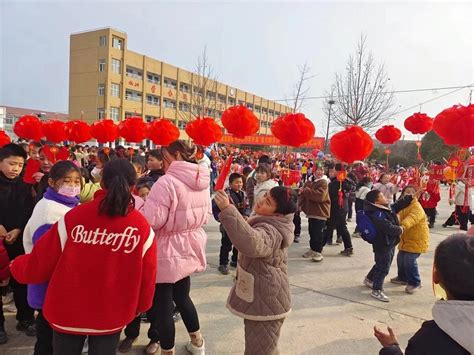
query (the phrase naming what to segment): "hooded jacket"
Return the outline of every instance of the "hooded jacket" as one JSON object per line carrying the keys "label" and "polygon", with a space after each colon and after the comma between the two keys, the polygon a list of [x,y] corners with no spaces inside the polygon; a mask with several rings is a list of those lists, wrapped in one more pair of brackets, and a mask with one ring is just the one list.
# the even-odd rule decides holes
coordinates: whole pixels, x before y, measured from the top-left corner
{"label": "hooded jacket", "polygon": [[205,166],[182,161],[172,161],[165,175],[158,180],[153,186],[142,209],[142,212],[150,224],[156,234],[158,251],[157,258],[157,283],[174,283],[196,272],[203,272],[206,267],[206,258],[205,249],[207,241],[207,235],[202,227],[208,222],[211,215],[210,184],[210,170]]}
{"label": "hooded jacket", "polygon": [[302,191],[300,198],[300,202],[302,210],[309,218],[315,218],[323,220],[327,220],[330,216],[331,206],[331,201],[329,195],[328,184],[326,179],[322,178],[313,182],[306,182]]}
{"label": "hooded jacket", "polygon": [[[371,220],[377,232],[377,236],[374,241],[373,246],[373,250],[380,250],[393,247],[399,243],[402,231],[396,214],[387,207],[374,204],[366,200],[364,202],[364,210]],[[379,218],[374,213],[379,211],[382,212],[385,218]]]}
{"label": "hooded jacket", "polygon": [[404,231],[400,239],[399,250],[412,253],[423,253],[427,252],[429,244],[429,237],[430,237],[426,215],[421,205],[415,197],[408,206],[400,211],[399,214],[400,225],[403,227]]}
{"label": "hooded jacket", "polygon": [[288,276],[287,251],[294,238],[293,214],[288,215],[262,216],[257,215],[245,221],[236,208],[232,204],[220,213],[219,218],[233,244],[239,251],[236,281],[230,292],[227,302],[227,307],[234,315],[247,319],[257,321],[267,321],[285,318],[291,310],[290,289]]}

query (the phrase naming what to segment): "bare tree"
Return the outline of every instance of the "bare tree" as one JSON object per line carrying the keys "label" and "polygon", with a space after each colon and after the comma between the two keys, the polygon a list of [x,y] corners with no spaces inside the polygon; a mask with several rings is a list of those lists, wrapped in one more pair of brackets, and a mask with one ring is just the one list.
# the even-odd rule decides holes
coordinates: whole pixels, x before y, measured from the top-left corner
{"label": "bare tree", "polygon": [[293,113],[300,111],[303,105],[308,93],[311,88],[307,85],[308,81],[314,77],[314,75],[309,75],[311,68],[306,63],[301,67],[298,68],[300,73],[299,78],[294,87],[292,96],[293,96],[291,100],[286,100],[288,105],[293,107]]}
{"label": "bare tree", "polygon": [[388,87],[388,83],[390,79],[385,71],[383,64],[376,64],[372,53],[367,50],[366,43],[366,36],[361,36],[357,46],[356,53],[349,57],[344,75],[336,74],[334,86],[337,95],[334,113],[334,122],[339,126],[345,126],[351,124],[355,124],[367,129],[373,128],[385,120],[390,116],[393,103],[393,93],[389,92]]}

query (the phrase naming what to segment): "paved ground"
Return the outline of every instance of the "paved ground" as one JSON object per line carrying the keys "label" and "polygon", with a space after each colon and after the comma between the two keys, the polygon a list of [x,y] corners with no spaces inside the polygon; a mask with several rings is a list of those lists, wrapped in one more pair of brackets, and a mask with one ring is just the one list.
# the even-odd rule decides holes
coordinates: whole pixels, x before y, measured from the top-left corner
{"label": "paved ground", "polygon": [[[349,258],[338,255],[342,246],[329,246],[324,249],[325,260],[321,263],[314,263],[301,257],[308,247],[307,221],[303,217],[303,237],[301,243],[292,245],[289,252],[289,267],[293,307],[293,311],[284,323],[280,340],[280,349],[282,354],[376,354],[380,347],[372,334],[372,329],[375,324],[380,326],[391,325],[397,330],[401,344],[405,347],[408,340],[424,320],[431,319],[431,309],[434,299],[431,284],[431,273],[434,247],[446,237],[457,230],[453,227],[445,229],[440,226],[452,210],[445,202],[438,208],[439,212],[436,229],[432,229],[430,251],[419,258],[420,270],[424,287],[415,295],[406,294],[403,287],[385,283],[386,294],[391,298],[391,303],[382,303],[370,297],[368,288],[362,286],[362,280],[372,265],[373,255],[370,245],[360,239],[354,239],[355,256]],[[232,275],[222,276],[217,271],[220,236],[217,223],[213,222],[206,227],[209,238],[207,251],[209,266],[205,273],[194,276],[192,280],[192,296],[199,313],[202,330],[206,340],[207,354],[242,354],[244,349],[243,332],[243,321],[229,313],[225,307],[225,302],[233,279]],[[10,314],[7,318],[7,329],[11,341],[6,345],[0,346],[0,355],[32,354],[34,340],[18,333],[14,328],[15,323],[14,315]],[[176,337],[177,354],[188,354],[184,347],[187,341],[187,334],[182,321],[177,324]],[[148,342],[146,336],[147,324],[142,323],[142,334],[131,353],[142,354],[144,347]],[[393,264],[389,278],[396,275],[396,266]],[[443,202],[447,201],[446,190],[443,190]],[[350,231],[354,229],[354,224],[350,222]]]}

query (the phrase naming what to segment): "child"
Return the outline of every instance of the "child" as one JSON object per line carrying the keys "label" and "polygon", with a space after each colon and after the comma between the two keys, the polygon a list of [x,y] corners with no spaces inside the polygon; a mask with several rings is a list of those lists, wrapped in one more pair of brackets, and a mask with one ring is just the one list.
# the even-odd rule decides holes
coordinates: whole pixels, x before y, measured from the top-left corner
{"label": "child", "polygon": [[[33,200],[30,186],[24,183],[20,175],[27,158],[27,154],[22,147],[12,143],[4,146],[0,149],[0,237],[3,241],[7,253],[10,260],[13,260],[24,253],[22,237],[22,232],[31,214],[33,206]],[[34,310],[29,307],[27,300],[27,289],[26,285],[19,284],[13,276],[10,280],[10,286],[13,291],[15,304],[17,309],[16,319],[18,319],[17,330],[24,332],[29,336],[36,336],[34,321]],[[3,313],[1,298],[0,299],[0,342],[7,343],[7,337],[4,326],[5,319]]]}
{"label": "child", "polygon": [[[250,216],[251,211],[249,208],[248,201],[245,192],[242,190],[243,186],[243,182],[242,175],[233,172],[229,177],[229,187],[225,191],[229,197],[231,202],[238,210],[241,215],[246,219]],[[236,267],[237,265],[238,252],[236,248],[232,246],[232,243],[222,225],[220,225],[220,230],[222,237],[219,258],[219,265],[218,269],[221,274],[225,275],[229,274],[229,270],[227,266],[229,262],[229,252],[232,251],[232,256],[231,267]],[[215,203],[213,203],[213,214],[217,221],[219,221],[218,216],[220,212]]]}
{"label": "child", "polygon": [[469,214],[470,209],[472,205],[472,198],[470,190],[469,183],[468,179],[461,179],[456,183],[455,190],[455,195],[453,199],[450,199],[449,203],[450,205],[455,204],[455,211],[442,226],[445,227],[454,225],[456,221],[459,222],[460,228],[461,230],[466,231],[468,230]]}
{"label": "child", "polygon": [[[25,228],[23,238],[23,245],[27,254],[34,250],[34,246],[47,231],[61,218],[70,210],[79,204],[79,195],[81,191],[81,170],[71,161],[59,161],[50,169],[48,181],[49,186],[41,200],[36,204],[32,215]],[[52,344],[53,331],[48,322],[44,317],[42,310],[47,288],[47,283],[41,284],[32,284],[28,285],[28,304],[39,312],[36,319],[37,337],[35,348],[35,354],[52,354],[53,351]]]}
{"label": "child", "polygon": [[[474,353],[474,321],[474,277],[474,237],[461,234],[455,234],[443,240],[436,248],[434,257],[433,278],[433,283],[440,286],[446,291],[447,300],[441,300],[436,302],[432,310],[433,320],[425,321],[420,329],[409,341],[405,354],[435,354],[466,355]],[[374,326],[374,335],[384,347],[379,354],[384,355],[403,355],[394,331],[388,326],[388,334]]]}
{"label": "child", "polygon": [[424,210],[427,217],[429,221],[429,227],[430,229],[434,228],[436,217],[437,212],[436,208],[438,203],[440,200],[439,183],[437,180],[429,179],[427,183],[425,191],[422,195],[420,199],[420,203]]}
{"label": "child", "polygon": [[151,181],[143,181],[138,184],[137,185],[136,189],[137,195],[138,196],[145,201],[146,201],[147,197],[149,194],[153,185],[153,182]]}
{"label": "child", "polygon": [[237,278],[228,298],[227,307],[234,315],[244,318],[245,330],[245,354],[271,354],[278,353],[277,346],[281,328],[286,317],[291,309],[289,282],[287,271],[287,250],[293,239],[293,214],[297,208],[297,193],[291,189],[286,187],[274,187],[256,202],[254,212],[257,214],[246,221],[239,212],[236,207],[230,204],[227,194],[223,191],[218,191],[215,198],[215,202],[221,211],[219,218],[230,239],[239,251],[239,260],[237,268]]}
{"label": "child", "polygon": [[[361,210],[363,210],[364,203],[367,193],[371,190],[372,184],[371,178],[367,176],[364,176],[360,182],[358,184],[356,188],[355,197],[355,209],[356,213]],[[356,225],[356,228],[351,237],[360,238],[360,233],[358,230]]]}
{"label": "child", "polygon": [[411,295],[421,288],[421,281],[418,269],[417,260],[421,253],[427,252],[429,243],[429,231],[426,216],[423,209],[416,196],[417,191],[414,186],[408,185],[402,190],[401,199],[407,196],[413,197],[409,205],[405,208],[399,211],[399,216],[400,224],[404,231],[401,236],[397,258],[398,276],[390,280],[393,284],[406,285],[405,292]]}
{"label": "child", "polygon": [[375,264],[367,275],[363,283],[368,287],[372,289],[371,296],[382,302],[389,302],[390,300],[383,291],[384,278],[388,275],[393,258],[396,245],[398,244],[403,230],[399,225],[398,219],[395,213],[390,210],[385,195],[378,190],[372,190],[366,195],[366,199],[364,203],[364,210],[372,222],[377,232],[373,245]]}
{"label": "child", "polygon": [[149,177],[155,182],[162,176],[164,175],[163,164],[163,156],[161,150],[155,149],[156,150],[152,150],[148,153],[147,162],[146,164],[148,169],[148,173],[147,176]]}
{"label": "child", "polygon": [[90,201],[93,199],[94,195],[97,191],[101,189],[100,184],[99,182],[95,182],[89,172],[86,168],[81,168],[81,173],[83,181],[82,182],[82,188],[80,196],[80,203],[85,203]]}
{"label": "child", "polygon": [[381,174],[379,180],[373,187],[374,190],[378,190],[384,194],[385,199],[388,203],[390,205],[394,201],[393,197],[398,191],[398,187],[391,182],[390,183],[391,176],[388,174],[383,173],[385,174]]}
{"label": "child", "polygon": [[274,187],[278,186],[278,183],[272,179],[272,175],[271,166],[265,163],[260,163],[255,170],[256,174],[255,175],[256,183],[253,194],[254,198],[254,203],[253,208],[255,206],[255,202],[265,195],[265,193]]}

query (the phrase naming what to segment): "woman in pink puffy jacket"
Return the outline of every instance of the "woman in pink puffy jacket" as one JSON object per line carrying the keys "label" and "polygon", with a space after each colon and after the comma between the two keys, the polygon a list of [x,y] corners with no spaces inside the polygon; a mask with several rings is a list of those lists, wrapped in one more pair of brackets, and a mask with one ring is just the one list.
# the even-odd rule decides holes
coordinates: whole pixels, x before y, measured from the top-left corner
{"label": "woman in pink puffy jacket", "polygon": [[196,163],[194,157],[195,150],[179,139],[167,147],[162,147],[164,176],[159,179],[152,187],[142,211],[157,236],[157,280],[154,304],[158,305],[156,312],[155,319],[158,328],[161,350],[161,354],[174,354],[175,328],[173,317],[174,302],[180,312],[191,339],[187,346],[187,350],[193,354],[205,354],[204,340],[201,336],[198,315],[195,307],[189,296],[191,274],[204,271],[206,267],[206,258],[205,251],[207,236],[202,227],[207,223],[211,215],[210,187],[210,176],[209,169]]}

